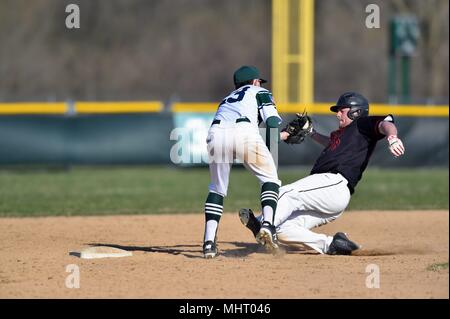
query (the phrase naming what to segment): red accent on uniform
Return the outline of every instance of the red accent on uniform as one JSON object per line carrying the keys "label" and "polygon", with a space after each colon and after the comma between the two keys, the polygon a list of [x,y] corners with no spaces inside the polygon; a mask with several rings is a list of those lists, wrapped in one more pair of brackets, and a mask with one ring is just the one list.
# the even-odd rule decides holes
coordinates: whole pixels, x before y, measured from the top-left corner
{"label": "red accent on uniform", "polygon": [[332,132],[330,136],[330,145],[329,147],[331,151],[334,151],[340,144],[340,136],[342,135],[345,128],[341,128],[336,131]]}

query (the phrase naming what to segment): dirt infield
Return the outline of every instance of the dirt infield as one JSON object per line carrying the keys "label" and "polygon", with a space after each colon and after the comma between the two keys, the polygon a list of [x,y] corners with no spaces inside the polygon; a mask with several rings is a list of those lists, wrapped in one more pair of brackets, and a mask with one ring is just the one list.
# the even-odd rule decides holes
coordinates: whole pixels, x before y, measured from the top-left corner
{"label": "dirt infield", "polygon": [[[315,230],[329,235],[342,230],[364,247],[354,256],[326,256],[292,247],[279,257],[267,254],[255,243],[250,232],[241,225],[236,214],[223,214],[219,232],[219,247],[222,253],[216,260],[206,260],[202,258],[201,250],[204,216],[200,214],[181,215],[89,217],[0,218],[0,298],[230,298],[449,298],[449,267],[438,267],[437,264],[448,264],[449,252],[449,211],[403,212],[347,212],[337,221]],[[133,251],[132,257],[85,260],[68,253],[96,244],[113,246]],[[67,266],[72,264],[78,265],[80,274],[80,288],[66,288]],[[373,264],[380,268],[380,288],[367,288],[366,281]]]}

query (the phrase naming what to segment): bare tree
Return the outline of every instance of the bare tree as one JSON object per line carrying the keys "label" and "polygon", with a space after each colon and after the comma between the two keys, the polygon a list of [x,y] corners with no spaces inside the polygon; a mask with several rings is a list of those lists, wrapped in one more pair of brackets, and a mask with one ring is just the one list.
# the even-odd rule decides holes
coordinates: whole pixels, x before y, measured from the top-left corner
{"label": "bare tree", "polygon": [[445,0],[412,1],[400,0],[394,0],[393,3],[396,13],[401,13],[414,14],[419,18],[421,29],[421,38],[420,40],[422,49],[420,50],[424,65],[425,72],[427,72],[422,79],[427,98],[432,103],[437,100],[441,100],[445,90],[448,96],[448,72],[449,72],[448,63],[449,11],[449,2]]}
{"label": "bare tree", "polygon": [[[31,100],[63,100],[67,99],[90,100],[147,100],[218,101],[226,91],[232,88],[232,71],[244,63],[258,66],[271,85],[271,0],[232,0],[222,1],[200,0],[77,0],[81,10],[81,30],[68,30],[65,26],[65,7],[72,0],[0,0],[0,101]],[[422,26],[422,36],[413,65],[412,91],[416,100],[432,99],[448,104],[448,0],[317,0],[315,18],[315,99],[319,101],[333,101],[343,90],[354,89],[367,94],[371,101],[383,102],[387,101],[387,86],[388,18],[397,13],[412,12],[418,15]],[[371,2],[381,6],[382,29],[367,29],[364,24],[366,16],[365,8]]]}

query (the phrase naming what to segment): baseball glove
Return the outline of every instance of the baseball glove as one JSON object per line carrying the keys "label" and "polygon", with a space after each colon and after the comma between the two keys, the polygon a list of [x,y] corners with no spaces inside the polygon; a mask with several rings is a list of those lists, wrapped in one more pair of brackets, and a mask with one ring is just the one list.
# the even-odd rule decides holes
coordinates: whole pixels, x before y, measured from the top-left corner
{"label": "baseball glove", "polygon": [[313,131],[313,126],[311,118],[307,115],[306,111],[301,114],[297,113],[296,118],[289,123],[282,131],[289,133],[289,137],[284,141],[288,144],[299,144],[303,142],[306,136],[311,135]]}

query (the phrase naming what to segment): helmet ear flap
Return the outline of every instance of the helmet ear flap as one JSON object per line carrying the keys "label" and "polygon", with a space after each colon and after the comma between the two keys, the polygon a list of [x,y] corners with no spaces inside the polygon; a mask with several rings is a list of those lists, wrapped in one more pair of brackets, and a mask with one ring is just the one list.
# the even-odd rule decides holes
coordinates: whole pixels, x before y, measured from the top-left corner
{"label": "helmet ear flap", "polygon": [[356,109],[351,108],[347,114],[347,117],[348,115],[349,119],[354,120],[358,118],[362,115],[363,110],[358,108]]}
{"label": "helmet ear flap", "polygon": [[360,107],[352,107],[347,114],[347,115],[351,120],[355,120],[359,118],[364,116],[368,116],[368,110]]}

